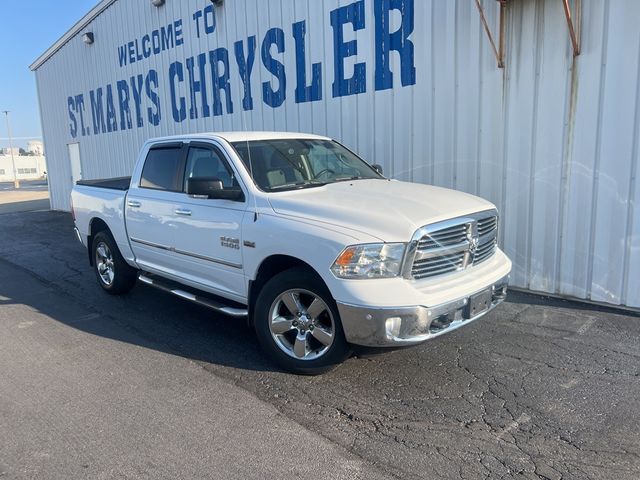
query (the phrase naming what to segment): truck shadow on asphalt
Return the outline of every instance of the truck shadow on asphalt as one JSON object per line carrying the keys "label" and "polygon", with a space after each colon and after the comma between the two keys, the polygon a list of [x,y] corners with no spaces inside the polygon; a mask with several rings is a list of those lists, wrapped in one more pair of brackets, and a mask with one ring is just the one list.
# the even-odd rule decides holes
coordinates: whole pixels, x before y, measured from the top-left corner
{"label": "truck shadow on asphalt", "polygon": [[[71,218],[60,212],[34,212],[18,215],[5,215],[9,229],[0,228],[0,242],[11,227],[11,223],[29,222],[32,234],[24,235],[24,225],[14,225],[21,238],[14,238],[15,255],[7,255],[0,249],[0,270],[17,269],[20,281],[10,281],[0,272],[0,295],[9,298],[13,302],[27,305],[61,323],[89,334],[124,342],[201,362],[204,368],[215,366],[262,372],[284,372],[262,353],[253,329],[245,319],[232,318],[138,282],[131,292],[118,296],[109,295],[100,288],[83,246],[79,244],[72,232]],[[390,349],[375,349],[355,347],[354,357],[373,358],[404,348]],[[56,230],[49,227],[48,222],[58,224]],[[60,229],[60,223],[66,224],[64,229]],[[42,227],[43,235],[37,234]]]}
{"label": "truck shadow on asphalt", "polygon": [[[29,270],[0,259],[0,305],[24,304],[60,323],[87,333],[120,342],[124,342],[201,362],[246,370],[267,371],[279,371],[261,352],[257,339],[245,320],[229,318],[139,283],[130,294],[115,297],[104,293],[96,283],[92,270],[80,267],[73,276],[64,276],[64,283],[71,282],[77,285],[78,293],[72,296],[60,282],[52,282]],[[78,259],[86,260],[85,254]]]}

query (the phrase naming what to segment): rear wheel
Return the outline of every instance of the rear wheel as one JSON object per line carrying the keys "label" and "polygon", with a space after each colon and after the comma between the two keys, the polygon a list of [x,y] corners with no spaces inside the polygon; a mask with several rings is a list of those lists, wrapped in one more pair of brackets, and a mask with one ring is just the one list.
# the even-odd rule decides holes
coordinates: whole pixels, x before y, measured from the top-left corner
{"label": "rear wheel", "polygon": [[126,293],[132,289],[136,281],[137,271],[126,263],[119,251],[113,238],[107,231],[102,231],[97,234],[93,240],[92,245],[94,265],[94,269],[98,282],[103,289],[107,292],[114,295]]}
{"label": "rear wheel", "polygon": [[296,268],[280,273],[266,283],[257,298],[254,313],[254,324],[259,341],[265,351],[271,358],[285,369],[295,373],[314,375],[328,371],[348,357],[350,350],[344,336],[340,319],[335,303],[324,283],[312,273],[304,269]]}

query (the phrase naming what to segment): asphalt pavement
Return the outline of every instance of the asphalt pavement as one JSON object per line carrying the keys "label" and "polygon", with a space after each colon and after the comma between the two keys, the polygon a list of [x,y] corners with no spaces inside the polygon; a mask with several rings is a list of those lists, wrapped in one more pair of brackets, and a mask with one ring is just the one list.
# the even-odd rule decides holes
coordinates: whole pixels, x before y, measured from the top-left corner
{"label": "asphalt pavement", "polygon": [[[20,180],[20,190],[33,191],[48,191],[48,185],[46,180]],[[0,192],[5,191],[12,191],[16,190],[15,187],[14,182],[0,182]]]}
{"label": "asphalt pavement", "polygon": [[0,182],[0,214],[9,213],[14,213],[43,210],[50,210],[50,205],[48,191],[48,186],[46,181],[20,181],[20,188],[16,189],[13,182]]}
{"label": "asphalt pavement", "polygon": [[129,295],[115,298],[101,292],[89,267],[85,250],[74,238],[70,215],[54,211],[0,215],[0,439],[0,478],[345,478],[474,479],[479,478],[640,479],[640,317],[574,303],[512,293],[509,300],[477,323],[414,348],[383,352],[361,351],[331,373],[317,377],[301,377],[280,372],[261,354],[253,333],[243,324],[139,284]]}

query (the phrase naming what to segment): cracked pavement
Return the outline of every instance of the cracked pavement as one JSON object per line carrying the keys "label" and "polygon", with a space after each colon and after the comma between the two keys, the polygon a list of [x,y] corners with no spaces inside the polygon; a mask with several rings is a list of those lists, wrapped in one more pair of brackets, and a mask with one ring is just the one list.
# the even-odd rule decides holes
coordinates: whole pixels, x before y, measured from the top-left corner
{"label": "cracked pavement", "polygon": [[[68,322],[68,328],[196,362],[213,380],[221,379],[275,408],[281,415],[338,446],[388,477],[415,479],[420,478],[466,479],[489,478],[583,479],[640,479],[640,316],[607,309],[511,292],[509,300],[483,319],[457,331],[416,347],[391,351],[361,350],[339,368],[321,377],[299,377],[280,372],[264,358],[251,331],[243,324],[142,285],[120,298],[109,297],[100,290],[89,267],[85,250],[74,238],[70,215],[56,211],[0,215],[0,263],[20,268],[36,282],[56,292],[55,298],[78,305],[94,316],[82,322]],[[0,457],[0,478],[3,465],[7,460]]]}

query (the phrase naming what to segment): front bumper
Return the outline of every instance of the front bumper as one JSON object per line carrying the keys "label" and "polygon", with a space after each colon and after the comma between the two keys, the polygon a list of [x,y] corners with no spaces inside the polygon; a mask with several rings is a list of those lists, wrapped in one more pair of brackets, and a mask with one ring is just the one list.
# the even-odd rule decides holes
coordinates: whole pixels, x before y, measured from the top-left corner
{"label": "front bumper", "polygon": [[432,307],[421,306],[393,307],[372,307],[342,303],[337,304],[346,338],[349,343],[366,346],[377,347],[411,345],[423,342],[454,330],[480,318],[501,303],[506,297],[509,276],[505,276],[492,284],[467,296]]}

